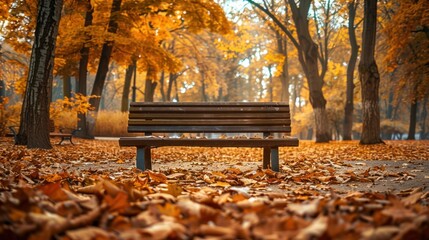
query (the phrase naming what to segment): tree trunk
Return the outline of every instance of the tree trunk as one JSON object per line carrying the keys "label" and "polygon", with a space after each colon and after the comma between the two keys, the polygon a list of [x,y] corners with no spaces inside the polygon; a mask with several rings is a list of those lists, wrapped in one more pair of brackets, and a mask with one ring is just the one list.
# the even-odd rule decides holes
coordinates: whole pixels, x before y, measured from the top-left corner
{"label": "tree trunk", "polygon": [[208,100],[208,98],[206,92],[205,77],[205,73],[203,69],[201,72],[201,101],[203,102],[207,102]]}
{"label": "tree trunk", "polygon": [[[91,98],[90,103],[94,108],[95,112],[98,112],[100,106],[100,102],[102,93],[106,79],[109,68],[110,59],[113,48],[114,42],[113,40],[107,40],[103,45],[99,63],[91,95],[100,96],[97,98]],[[113,0],[112,5],[110,18],[108,28],[108,33],[116,33],[118,28],[117,18],[120,10],[122,0]]]}
{"label": "tree trunk", "polygon": [[354,73],[356,65],[358,54],[359,47],[357,43],[355,30],[356,28],[354,22],[356,13],[357,3],[354,1],[348,3],[349,16],[348,29],[349,36],[351,48],[351,54],[347,68],[346,98],[345,111],[343,127],[343,140],[352,140],[353,115],[354,109],[354,87],[355,89],[354,80]]}
{"label": "tree trunk", "polygon": [[322,76],[319,72],[319,56],[317,44],[313,41],[309,31],[309,24],[307,16],[311,0],[301,1],[298,9],[294,1],[289,0],[289,4],[291,5],[292,17],[297,27],[297,32],[299,44],[298,52],[300,65],[301,65],[307,78],[310,94],[310,102],[312,106],[314,114],[316,142],[329,142],[331,139],[329,128],[329,123],[326,110],[326,102],[322,90],[324,83]]}
{"label": "tree trunk", "polygon": [[[90,49],[87,44],[90,40],[90,36],[85,36],[85,42],[80,51],[79,73],[78,80],[79,78],[78,85],[78,90],[77,92],[83,96],[87,96],[87,77],[88,69],[89,55]],[[86,117],[86,113],[78,113],[78,127],[81,130],[77,132],[79,137],[87,137],[88,135],[87,121]],[[93,15],[94,9],[91,4],[91,0],[86,1],[86,10],[84,26],[85,28],[92,25]]]}
{"label": "tree trunk", "polygon": [[29,73],[27,81],[27,85],[22,107],[20,123],[20,128],[16,140],[16,144],[21,145],[27,145],[28,148],[39,148],[48,149],[52,148],[49,136],[49,121],[50,117],[49,112],[51,90],[52,85],[55,47],[63,2],[62,0],[39,0],[38,5],[38,10],[37,21],[29,68]]}
{"label": "tree trunk", "polygon": [[427,95],[424,99],[422,106],[420,121],[420,130],[421,128],[420,135],[420,139],[428,139],[428,134],[426,130],[426,126],[427,110],[428,101],[429,97]]}
{"label": "tree trunk", "polygon": [[134,71],[135,66],[134,64],[130,64],[126,70],[124,84],[122,97],[121,106],[121,112],[127,112],[129,108],[129,97],[131,85],[131,83]]}
{"label": "tree trunk", "polygon": [[165,71],[162,71],[161,74],[160,79],[159,83],[160,81],[160,90],[162,101],[165,102],[166,100],[166,94],[164,89],[165,85]]}
{"label": "tree trunk", "polygon": [[147,102],[153,102],[154,100],[154,95],[157,84],[154,80],[156,76],[156,74],[150,66],[147,71],[146,78],[145,86],[145,90],[144,101]]}
{"label": "tree trunk", "polygon": [[416,127],[417,119],[417,109],[418,105],[417,101],[415,101],[411,103],[410,116],[409,127],[407,140],[415,140]]}
{"label": "tree trunk", "polygon": [[175,83],[178,77],[178,75],[173,73],[170,73],[169,75],[169,79],[166,95],[166,101],[171,101],[171,96],[173,84]]}
{"label": "tree trunk", "polygon": [[4,81],[0,79],[0,103],[3,103],[4,99],[6,95],[4,94],[6,94],[5,87],[6,87]]}
{"label": "tree trunk", "polygon": [[71,96],[71,76],[64,76],[63,81],[63,95],[65,99],[65,97],[70,98]]}
{"label": "tree trunk", "polygon": [[380,77],[374,55],[375,51],[375,47],[377,16],[377,0],[365,0],[364,5],[364,22],[362,38],[362,45],[361,58],[359,66],[362,100],[362,111],[363,117],[362,134],[360,144],[372,144],[383,143],[380,136],[380,120],[379,97],[379,87]]}

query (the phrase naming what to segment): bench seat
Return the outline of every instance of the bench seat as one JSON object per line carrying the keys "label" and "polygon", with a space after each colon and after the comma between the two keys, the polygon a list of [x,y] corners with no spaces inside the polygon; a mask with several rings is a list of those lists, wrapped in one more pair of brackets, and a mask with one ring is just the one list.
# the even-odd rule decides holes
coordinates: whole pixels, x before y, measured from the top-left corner
{"label": "bench seat", "polygon": [[[128,133],[145,133],[143,137],[123,137],[119,139],[119,146],[133,146],[137,148],[136,167],[142,170],[151,169],[151,147],[181,146],[210,147],[252,147],[263,148],[263,168],[270,168],[275,171],[279,171],[279,158],[278,147],[299,146],[299,140],[288,136],[276,138],[272,137],[277,133],[289,135],[291,131],[291,122],[288,104],[282,103],[250,103],[246,102],[198,103],[145,103],[138,102],[130,104],[130,109],[128,125]],[[263,137],[245,138],[240,137],[230,138],[186,138],[160,137],[152,135],[154,133],[260,133]]]}

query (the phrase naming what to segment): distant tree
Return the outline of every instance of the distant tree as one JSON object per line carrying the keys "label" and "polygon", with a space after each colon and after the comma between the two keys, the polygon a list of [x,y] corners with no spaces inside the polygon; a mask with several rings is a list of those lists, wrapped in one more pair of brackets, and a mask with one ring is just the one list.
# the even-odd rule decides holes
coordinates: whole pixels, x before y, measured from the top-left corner
{"label": "distant tree", "polygon": [[[88,68],[90,48],[87,42],[91,39],[86,32],[85,35],[85,41],[82,46],[80,50],[80,55],[78,75],[78,90],[77,92],[84,96],[87,96],[87,80]],[[93,18],[94,8],[91,3],[91,0],[87,0],[85,3],[85,12],[84,29],[92,25]],[[88,134],[88,130],[86,120],[86,113],[78,113],[78,127],[82,130],[77,133],[82,137],[86,137]]]}
{"label": "distant tree", "polygon": [[405,92],[404,100],[409,104],[410,113],[409,122],[408,139],[413,140],[415,136],[418,117],[418,105],[422,105],[422,110],[421,115],[424,116],[424,109],[426,106],[422,104],[429,93],[429,65],[428,61],[429,57],[429,48],[427,47],[429,43],[429,15],[427,10],[429,7],[429,2],[424,0],[402,0],[398,1],[387,2],[383,5],[385,10],[385,14],[388,20],[383,31],[386,35],[386,40],[387,52],[384,59],[387,66],[387,70],[392,73],[400,73],[397,82],[396,95],[404,95]]}
{"label": "distant tree", "polygon": [[357,43],[355,29],[356,31],[357,24],[355,24],[356,10],[358,6],[359,2],[358,0],[353,0],[348,3],[348,13],[349,17],[348,22],[348,27],[349,39],[351,48],[351,52],[347,68],[347,73],[346,96],[346,101],[344,113],[343,136],[343,140],[351,140],[352,138],[353,115],[354,109],[354,90],[355,86],[353,80],[354,82],[354,74],[358,55],[359,47]]}
{"label": "distant tree", "polygon": [[49,138],[49,112],[51,89],[53,76],[54,56],[56,40],[63,2],[62,0],[39,0],[38,5],[37,20],[34,41],[30,61],[30,65],[26,90],[24,97],[21,114],[20,127],[16,141],[17,145],[27,145],[28,148],[41,148],[48,149],[52,148]]}
{"label": "distant tree", "polygon": [[[102,49],[98,67],[91,95],[101,96],[106,78],[109,68],[110,58],[112,54],[114,44],[114,40],[108,40],[104,42]],[[111,9],[109,22],[108,27],[108,32],[112,34],[116,34],[118,27],[118,18],[120,13],[122,0],[113,0]],[[96,112],[99,110],[101,98],[92,98],[90,101],[91,105],[94,107]]]}
{"label": "distant tree", "polygon": [[322,26],[324,33],[322,38],[320,30],[316,25],[318,43],[315,42],[311,33],[310,34],[311,26],[309,19],[309,11],[312,4],[312,0],[302,0],[298,2],[291,0],[285,1],[285,4],[288,3],[292,14],[292,18],[295,25],[294,31],[291,31],[287,25],[276,17],[272,11],[268,7],[267,0],[260,4],[252,0],[245,0],[266,14],[283,32],[289,39],[298,51],[298,59],[307,79],[310,94],[309,97],[314,113],[314,123],[316,130],[316,142],[329,142],[331,139],[328,122],[328,118],[326,108],[326,100],[322,90],[324,83],[324,77],[327,71],[329,55],[328,44],[331,34],[329,30],[329,25],[334,19],[331,12],[331,7],[335,5],[329,1],[325,2],[323,9],[325,16]]}
{"label": "distant tree", "polygon": [[372,144],[383,143],[380,136],[380,120],[379,97],[379,89],[380,77],[374,55],[375,54],[377,17],[377,0],[364,0],[364,16],[362,40],[362,48],[359,66],[362,100],[362,111],[363,117],[362,134],[360,144]]}

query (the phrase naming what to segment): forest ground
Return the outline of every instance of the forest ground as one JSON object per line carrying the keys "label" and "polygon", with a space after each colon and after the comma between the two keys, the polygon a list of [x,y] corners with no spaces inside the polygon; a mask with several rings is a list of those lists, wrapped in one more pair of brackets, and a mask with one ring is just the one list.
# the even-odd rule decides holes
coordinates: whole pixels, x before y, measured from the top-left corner
{"label": "forest ground", "polygon": [[[29,150],[21,146],[14,146],[11,138],[0,138],[0,201],[3,205],[0,209],[0,236],[29,237],[36,239],[51,237],[69,239],[118,238],[126,236],[156,238],[185,238],[196,237],[285,239],[289,237],[300,239],[316,238],[381,239],[423,237],[429,233],[429,141],[388,141],[383,145],[362,146],[356,141],[332,142],[325,145],[302,140],[299,147],[280,148],[281,173],[261,169],[262,150],[247,148],[221,148],[165,147],[153,149],[153,171],[142,172],[135,169],[135,148],[119,147],[117,141],[75,139],[76,145],[67,144],[57,145],[51,150]],[[49,223],[60,222],[65,219],[75,219],[49,231],[42,227]],[[98,203],[90,208],[83,196]],[[22,207],[31,209],[30,213],[21,211]],[[134,209],[139,204],[139,211]],[[52,139],[53,144],[59,140]]]}

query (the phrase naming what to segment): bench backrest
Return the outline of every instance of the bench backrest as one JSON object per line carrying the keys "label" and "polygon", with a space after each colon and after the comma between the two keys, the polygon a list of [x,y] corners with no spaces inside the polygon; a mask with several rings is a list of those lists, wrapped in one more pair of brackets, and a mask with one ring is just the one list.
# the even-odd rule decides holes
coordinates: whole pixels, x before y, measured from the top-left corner
{"label": "bench backrest", "polygon": [[199,132],[214,133],[242,133],[246,132],[253,133],[257,132],[266,133],[290,133],[291,129],[290,125],[291,121],[290,116],[289,105],[284,103],[265,103],[227,102],[210,102],[198,103],[182,102],[178,103],[170,102],[131,102],[130,109],[128,127],[128,132],[163,133],[195,133]]}

